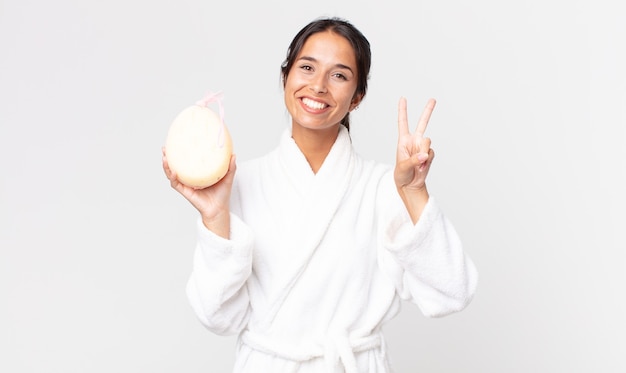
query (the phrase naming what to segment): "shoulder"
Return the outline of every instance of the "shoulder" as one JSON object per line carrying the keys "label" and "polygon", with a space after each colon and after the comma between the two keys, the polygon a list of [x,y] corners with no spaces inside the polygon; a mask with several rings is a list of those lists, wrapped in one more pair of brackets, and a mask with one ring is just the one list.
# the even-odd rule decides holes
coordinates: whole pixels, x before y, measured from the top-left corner
{"label": "shoulder", "polygon": [[253,185],[256,179],[257,181],[268,165],[276,156],[276,150],[274,150],[262,156],[237,162],[237,167],[235,175],[235,186],[242,185]]}
{"label": "shoulder", "polygon": [[393,174],[394,166],[386,163],[371,159],[366,159],[354,150],[354,156],[356,160],[357,175],[361,178],[366,180],[370,183],[374,183],[378,184],[382,181],[389,179],[393,180]]}
{"label": "shoulder", "polygon": [[379,205],[384,206],[396,206],[400,200],[396,188],[394,177],[394,172],[395,166],[391,164],[364,158],[355,152],[357,163],[355,175],[359,184],[364,185],[365,188],[373,192]]}

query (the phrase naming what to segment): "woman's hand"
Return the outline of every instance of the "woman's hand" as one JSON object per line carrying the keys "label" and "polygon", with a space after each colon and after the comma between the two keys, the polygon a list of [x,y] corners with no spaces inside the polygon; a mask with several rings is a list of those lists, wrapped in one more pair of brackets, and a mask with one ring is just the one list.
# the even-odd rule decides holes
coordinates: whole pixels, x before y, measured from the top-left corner
{"label": "woman's hand", "polygon": [[231,156],[229,168],[225,176],[217,183],[209,187],[201,189],[196,189],[185,185],[179,181],[174,171],[170,169],[167,160],[165,148],[163,146],[162,151],[162,163],[165,174],[169,180],[172,188],[179,192],[184,197],[198,210],[201,215],[204,225],[215,233],[225,238],[229,238],[230,222],[230,210],[229,205],[233,182],[236,169],[235,155]]}
{"label": "woman's hand", "polygon": [[434,99],[429,100],[420,118],[414,133],[410,134],[407,116],[407,105],[406,100],[403,96],[398,103],[398,143],[396,157],[396,164],[394,172],[394,178],[398,191],[411,215],[414,223],[416,223],[428,199],[428,193],[426,187],[426,178],[434,156],[434,151],[430,148],[431,140],[423,136],[436,103]]}

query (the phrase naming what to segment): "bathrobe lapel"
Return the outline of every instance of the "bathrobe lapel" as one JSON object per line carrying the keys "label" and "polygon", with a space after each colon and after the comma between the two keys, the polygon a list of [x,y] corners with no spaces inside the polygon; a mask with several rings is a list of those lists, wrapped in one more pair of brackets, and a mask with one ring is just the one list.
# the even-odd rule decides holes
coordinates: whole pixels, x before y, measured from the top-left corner
{"label": "bathrobe lapel", "polygon": [[301,275],[306,269],[308,263],[320,245],[329,226],[348,189],[355,165],[355,161],[349,133],[342,125],[338,137],[317,174],[313,173],[306,159],[292,138],[290,129],[283,133],[279,147],[267,166],[267,172],[263,173],[264,194],[272,208],[273,221],[281,225],[281,246],[288,251],[291,263],[280,273],[283,290],[273,303],[268,314],[267,322],[270,324]]}

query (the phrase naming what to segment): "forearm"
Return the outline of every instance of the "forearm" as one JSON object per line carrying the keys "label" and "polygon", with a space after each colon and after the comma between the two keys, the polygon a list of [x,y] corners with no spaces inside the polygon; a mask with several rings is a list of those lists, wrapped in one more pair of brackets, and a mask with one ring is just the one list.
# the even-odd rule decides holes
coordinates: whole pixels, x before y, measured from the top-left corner
{"label": "forearm", "polygon": [[245,326],[249,315],[249,299],[246,283],[252,271],[252,234],[248,227],[239,219],[235,216],[231,216],[231,237],[228,241],[205,229],[204,222],[198,222],[198,239],[193,262],[193,270],[187,284],[187,296],[197,316],[206,327],[218,334],[235,334]]}
{"label": "forearm", "polygon": [[[401,297],[418,305],[424,314],[430,317],[442,316],[463,309],[471,300],[475,292],[478,275],[473,262],[464,251],[463,244],[452,223],[443,214],[432,196],[423,210],[418,223],[411,227],[406,216],[399,215],[384,228],[384,250],[394,259],[386,261],[387,270],[395,280]],[[400,268],[393,270],[394,264]]]}

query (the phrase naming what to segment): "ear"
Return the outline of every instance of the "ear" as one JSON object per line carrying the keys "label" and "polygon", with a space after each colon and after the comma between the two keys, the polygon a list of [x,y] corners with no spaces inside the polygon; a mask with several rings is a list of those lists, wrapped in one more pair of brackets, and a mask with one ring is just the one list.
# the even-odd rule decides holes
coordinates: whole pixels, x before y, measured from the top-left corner
{"label": "ear", "polygon": [[358,107],[362,100],[363,96],[362,94],[356,94],[353,98],[350,105],[349,111],[353,111],[354,110]]}

